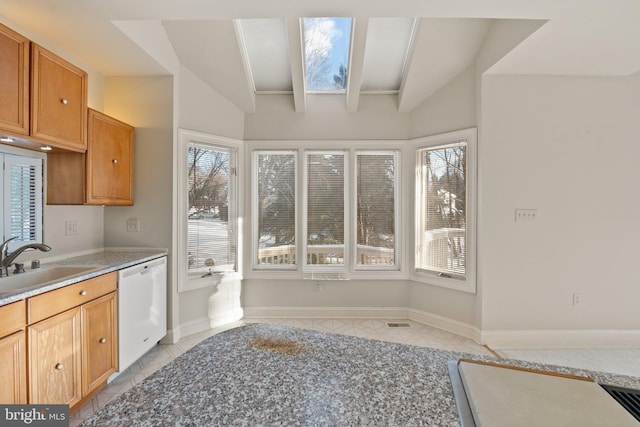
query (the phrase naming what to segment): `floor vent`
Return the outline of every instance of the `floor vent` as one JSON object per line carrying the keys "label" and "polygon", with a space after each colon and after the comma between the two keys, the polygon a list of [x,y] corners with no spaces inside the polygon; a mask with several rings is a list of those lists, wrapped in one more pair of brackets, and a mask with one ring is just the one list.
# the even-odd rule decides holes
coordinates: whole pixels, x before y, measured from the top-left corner
{"label": "floor vent", "polygon": [[386,325],[390,328],[409,328],[412,326],[408,323],[398,322],[387,322]]}
{"label": "floor vent", "polygon": [[600,384],[608,393],[630,413],[640,422],[640,390],[626,388],[609,385]]}

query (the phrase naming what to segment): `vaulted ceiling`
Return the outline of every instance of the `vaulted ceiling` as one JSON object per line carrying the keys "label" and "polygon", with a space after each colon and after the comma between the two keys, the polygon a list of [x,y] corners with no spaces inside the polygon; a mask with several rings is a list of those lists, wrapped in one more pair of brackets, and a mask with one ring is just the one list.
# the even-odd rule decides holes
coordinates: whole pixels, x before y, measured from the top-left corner
{"label": "vaulted ceiling", "polygon": [[108,0],[0,0],[0,21],[54,46],[105,76],[169,74],[175,72],[175,63],[185,67],[243,111],[256,111],[256,96],[290,94],[296,111],[305,112],[307,95],[304,82],[303,46],[300,17],[353,17],[348,84],[344,96],[347,112],[357,112],[361,96],[395,95],[399,112],[408,112],[422,103],[462,71],[473,64],[495,22],[533,22],[519,44],[506,55],[496,60],[488,72],[496,74],[529,74],[611,76],[628,75],[640,71],[640,4],[635,0],[538,0],[436,1],[394,0],[326,0],[322,2],[307,0],[247,0],[232,2],[224,0]]}

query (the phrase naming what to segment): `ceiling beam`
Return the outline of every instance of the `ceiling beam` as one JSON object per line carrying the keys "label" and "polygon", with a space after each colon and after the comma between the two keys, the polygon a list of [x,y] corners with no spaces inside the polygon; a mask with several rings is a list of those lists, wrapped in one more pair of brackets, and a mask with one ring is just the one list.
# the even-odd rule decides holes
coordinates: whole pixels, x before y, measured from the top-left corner
{"label": "ceiling beam", "polygon": [[236,36],[236,40],[240,54],[242,62],[244,75],[245,77],[246,83],[250,91],[249,97],[250,97],[253,108],[249,111],[244,112],[256,112],[255,103],[255,95],[256,91],[252,72],[250,66],[248,55],[241,26],[239,20],[233,20],[234,31]]}
{"label": "ceiling beam", "polygon": [[306,108],[306,101],[304,69],[304,63],[302,40],[302,31],[299,18],[287,18],[286,21],[288,44],[289,56],[291,71],[294,105],[295,112],[305,112]]}
{"label": "ceiling beam", "polygon": [[407,87],[407,82],[409,71],[411,67],[414,60],[415,47],[419,33],[421,28],[422,20],[418,18],[414,24],[414,26],[410,40],[409,50],[407,54],[407,59],[406,59],[398,95],[398,108],[400,112],[406,112],[406,108],[407,100],[408,96],[405,97],[405,91]]}
{"label": "ceiling beam", "polygon": [[365,17],[356,17],[352,28],[350,58],[350,66],[348,72],[347,97],[347,112],[357,112],[363,76],[363,67],[368,25],[369,20]]}

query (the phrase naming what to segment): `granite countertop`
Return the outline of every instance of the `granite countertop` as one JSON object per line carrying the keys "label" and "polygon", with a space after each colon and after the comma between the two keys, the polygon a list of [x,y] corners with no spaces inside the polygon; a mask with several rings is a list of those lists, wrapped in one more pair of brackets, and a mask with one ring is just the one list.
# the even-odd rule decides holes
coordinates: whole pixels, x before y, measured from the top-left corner
{"label": "granite countertop", "polygon": [[[67,265],[95,267],[87,271],[74,275],[36,285],[10,291],[0,291],[0,306],[4,305],[72,284],[101,275],[122,269],[167,255],[167,249],[106,249],[100,252],[57,260],[50,262],[43,261],[42,269],[52,266],[61,265]],[[31,268],[26,268],[26,275],[31,272]],[[0,287],[3,281],[0,277]]]}
{"label": "granite countertop", "polygon": [[432,348],[387,342],[271,324],[249,324],[217,334],[201,342],[124,393],[112,400],[84,422],[82,426],[116,427],[125,426],[356,426],[460,426],[459,417],[448,372],[448,362],[464,358],[587,377],[601,383],[633,388],[640,388],[640,378],[461,353]]}

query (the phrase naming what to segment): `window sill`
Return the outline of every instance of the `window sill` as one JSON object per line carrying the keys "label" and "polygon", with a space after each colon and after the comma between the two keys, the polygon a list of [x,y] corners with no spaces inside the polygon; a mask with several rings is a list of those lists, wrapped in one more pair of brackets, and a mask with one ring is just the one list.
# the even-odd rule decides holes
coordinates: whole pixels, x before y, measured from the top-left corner
{"label": "window sill", "polygon": [[467,278],[464,280],[453,278],[446,278],[438,277],[435,273],[419,272],[414,272],[409,279],[415,282],[431,285],[468,293],[475,294],[476,292],[476,285],[475,278]]}
{"label": "window sill", "polygon": [[241,281],[243,278],[241,274],[236,272],[214,272],[210,275],[204,275],[199,277],[195,275],[187,278],[186,283],[179,287],[178,291],[179,293],[189,291],[211,287],[231,282]]}
{"label": "window sill", "polygon": [[365,280],[369,281],[392,280],[408,280],[409,276],[400,271],[383,271],[379,270],[371,271],[362,271],[340,272],[341,278],[337,279],[323,279],[324,272],[318,271],[318,277],[313,277],[311,271],[293,271],[279,270],[279,271],[264,269],[256,269],[247,274],[243,279],[256,280],[262,279],[273,280],[296,280],[317,281],[334,280],[338,281],[343,280],[360,281]]}

